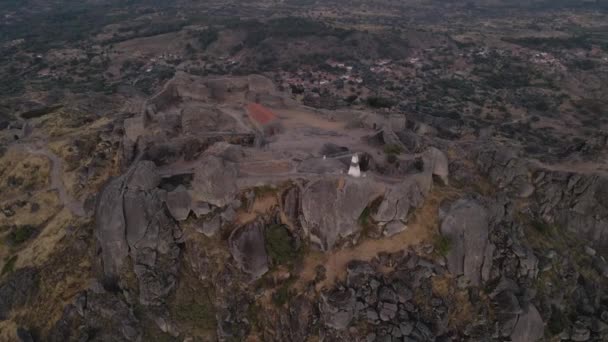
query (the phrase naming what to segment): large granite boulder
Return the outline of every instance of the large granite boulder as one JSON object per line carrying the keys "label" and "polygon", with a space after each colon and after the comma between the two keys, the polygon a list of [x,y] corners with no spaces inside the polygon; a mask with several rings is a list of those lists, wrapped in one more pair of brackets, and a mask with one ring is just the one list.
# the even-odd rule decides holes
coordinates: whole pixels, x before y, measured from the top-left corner
{"label": "large granite boulder", "polygon": [[533,198],[535,202],[535,208],[546,222],[560,228],[569,230],[585,240],[602,252],[608,251],[608,177],[590,174],[581,174],[552,171],[539,171],[535,175],[534,184],[537,190]]}
{"label": "large granite boulder", "polygon": [[96,228],[95,232],[96,238],[101,247],[101,259],[103,266],[104,272],[107,277],[117,277],[122,268],[129,251],[129,247],[125,238],[126,228],[123,200],[124,181],[124,177],[120,177],[111,181],[106,186],[101,193],[97,202],[96,215]]}
{"label": "large granite boulder", "polygon": [[434,147],[430,147],[424,152],[422,156],[424,165],[424,171],[438,177],[444,185],[448,185],[449,167],[449,162],[447,156],[443,152],[438,149]]}
{"label": "large granite boulder", "polygon": [[304,190],[302,196],[302,226],[312,242],[316,244],[323,250],[330,250],[342,239],[354,236],[361,230],[358,220],[365,208],[373,201],[385,193],[385,186],[370,179],[362,178],[342,177],[338,178],[328,178],[316,181],[308,185]]}
{"label": "large granite boulder", "polygon": [[299,220],[301,213],[301,191],[299,187],[292,187],[284,192],[281,197],[281,208],[287,220],[293,225],[299,224]]}
{"label": "large granite boulder", "polygon": [[430,190],[431,186],[432,178],[425,174],[421,173],[410,176],[400,183],[389,187],[383,199],[373,217],[376,222],[383,223],[387,223],[393,221],[407,222],[408,215],[423,204],[426,196]]}
{"label": "large granite boulder", "polygon": [[208,155],[203,157],[198,168],[196,169],[192,183],[193,191],[197,199],[219,207],[223,207],[232,202],[238,191],[236,184],[236,180],[238,175],[238,170],[235,164],[212,155]]}
{"label": "large granite boulder", "polygon": [[266,251],[264,235],[264,221],[258,220],[236,229],[232,232],[229,238],[229,244],[230,252],[241,270],[251,275],[253,279],[258,279],[269,270],[268,256]]}
{"label": "large granite boulder", "polygon": [[549,224],[573,232],[599,250],[608,250],[608,197],[604,194],[608,193],[608,177],[600,173],[579,173],[572,171],[559,171],[535,162],[518,157],[517,153],[506,148],[500,149],[491,148],[478,153],[477,162],[480,169],[492,182],[497,188],[517,197],[530,199],[532,211]]}
{"label": "large granite boulder", "polygon": [[119,296],[103,288],[101,284],[94,282],[89,289],[80,293],[73,302],[65,307],[62,315],[49,330],[46,341],[140,341],[142,337],[142,325],[129,305]]}
{"label": "large granite boulder", "polygon": [[145,304],[160,304],[175,285],[177,272],[177,261],[180,250],[177,244],[181,233],[165,206],[166,192],[158,188],[160,181],[155,164],[149,161],[141,161],[134,165],[123,175],[111,181],[104,189],[97,204],[96,217],[97,224],[96,231],[97,240],[101,248],[104,272],[106,277],[112,279],[119,279],[127,266],[127,255],[131,258],[133,270],[137,276],[139,283],[140,303]]}
{"label": "large granite boulder", "polygon": [[191,197],[189,193],[186,188],[181,185],[174,190],[168,193],[167,194],[167,206],[170,212],[174,219],[178,221],[183,221],[187,219],[193,205]]}
{"label": "large granite boulder", "polygon": [[322,294],[320,308],[324,324],[328,327],[339,330],[346,329],[355,316],[357,307],[357,300],[355,292],[351,287],[344,290],[334,290],[326,294]]}
{"label": "large granite boulder", "polygon": [[489,215],[487,209],[474,199],[463,198],[453,203],[443,217],[440,227],[440,233],[450,241],[449,250],[446,254],[448,270],[455,275],[463,275],[472,285],[477,286],[481,285],[482,281],[488,279],[492,261],[493,245],[488,241],[489,229]]}
{"label": "large granite boulder", "polygon": [[517,317],[517,321],[510,336],[512,342],[532,342],[540,340],[543,336],[544,332],[544,324],[542,318],[534,305],[529,304],[525,310]]}

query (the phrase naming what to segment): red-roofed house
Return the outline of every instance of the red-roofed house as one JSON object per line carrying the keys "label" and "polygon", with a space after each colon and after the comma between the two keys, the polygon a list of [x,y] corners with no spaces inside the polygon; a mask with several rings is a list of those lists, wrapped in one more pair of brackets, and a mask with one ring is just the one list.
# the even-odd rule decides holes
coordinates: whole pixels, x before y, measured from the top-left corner
{"label": "red-roofed house", "polygon": [[269,109],[260,104],[256,103],[249,103],[246,108],[249,118],[254,125],[254,126],[267,135],[272,135],[278,132],[281,128],[280,123],[276,115]]}

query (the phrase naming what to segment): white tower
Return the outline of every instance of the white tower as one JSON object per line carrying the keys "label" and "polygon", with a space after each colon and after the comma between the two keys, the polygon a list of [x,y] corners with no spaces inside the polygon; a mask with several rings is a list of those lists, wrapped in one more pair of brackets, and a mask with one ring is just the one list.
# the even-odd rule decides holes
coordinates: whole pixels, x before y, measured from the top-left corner
{"label": "white tower", "polygon": [[359,159],[357,154],[354,154],[352,157],[350,166],[348,171],[348,175],[352,176],[356,178],[357,178],[361,176],[361,174],[359,166]]}

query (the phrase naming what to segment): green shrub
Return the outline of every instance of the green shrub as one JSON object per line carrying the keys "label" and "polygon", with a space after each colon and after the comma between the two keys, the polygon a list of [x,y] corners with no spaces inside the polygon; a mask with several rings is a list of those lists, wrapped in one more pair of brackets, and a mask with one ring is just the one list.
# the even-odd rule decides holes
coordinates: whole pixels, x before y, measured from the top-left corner
{"label": "green shrub", "polygon": [[550,318],[547,324],[547,328],[552,337],[553,336],[557,335],[564,331],[564,329],[570,325],[567,317],[557,306],[552,306],[552,313]]}
{"label": "green shrub", "polygon": [[554,229],[551,225],[544,221],[538,220],[534,220],[531,224],[532,226],[535,230],[543,235],[549,236],[553,234]]}
{"label": "green shrub", "polygon": [[437,252],[440,255],[446,257],[449,252],[451,248],[452,242],[448,237],[441,235],[437,235],[434,242],[434,248]]}
{"label": "green shrub", "polygon": [[402,153],[403,153],[403,148],[402,150],[401,146],[394,144],[388,144],[384,146],[384,150],[385,154],[391,154],[398,155]]}
{"label": "green shrub", "polygon": [[377,212],[378,209],[384,199],[383,197],[378,197],[371,202],[361,213],[358,219],[358,223],[362,228],[362,235],[369,236],[369,234],[375,227],[375,223],[373,220],[372,215]]}
{"label": "green shrub", "polygon": [[276,189],[273,187],[269,185],[262,185],[264,186],[259,186],[254,188],[253,190],[256,197],[263,197],[267,195],[272,194],[276,192]]}
{"label": "green shrub", "polygon": [[283,225],[273,225],[266,228],[264,232],[266,248],[268,254],[276,265],[292,265],[299,258],[299,252],[295,245],[293,240],[287,228]]}
{"label": "green shrub", "polygon": [[28,225],[24,225],[16,228],[7,235],[6,239],[7,243],[14,246],[19,245],[23,243],[33,236],[36,230],[34,226]]}
{"label": "green shrub", "polygon": [[12,256],[6,260],[1,272],[1,276],[2,275],[13,272],[16,261],[18,257],[17,255],[14,255]]}
{"label": "green shrub", "polygon": [[194,303],[185,303],[180,305],[175,308],[174,312],[176,317],[178,321],[195,323],[199,326],[204,328],[209,329],[215,328],[216,324],[215,313],[213,308],[210,304],[206,305],[192,302]]}
{"label": "green shrub", "polygon": [[364,230],[370,227],[371,225],[370,217],[371,215],[371,209],[370,207],[366,207],[361,214],[358,219],[359,224],[364,228]]}
{"label": "green shrub", "polygon": [[295,295],[294,291],[290,289],[291,282],[287,281],[273,294],[272,299],[274,304],[278,306],[282,306],[290,301],[291,298]]}
{"label": "green shrub", "polygon": [[367,98],[367,103],[370,107],[377,108],[389,108],[395,105],[395,101],[391,100],[392,99],[376,96],[371,96]]}
{"label": "green shrub", "polygon": [[206,48],[218,39],[219,35],[217,30],[213,29],[207,29],[203,31],[202,31],[198,37],[198,39],[202,49],[206,49]]}

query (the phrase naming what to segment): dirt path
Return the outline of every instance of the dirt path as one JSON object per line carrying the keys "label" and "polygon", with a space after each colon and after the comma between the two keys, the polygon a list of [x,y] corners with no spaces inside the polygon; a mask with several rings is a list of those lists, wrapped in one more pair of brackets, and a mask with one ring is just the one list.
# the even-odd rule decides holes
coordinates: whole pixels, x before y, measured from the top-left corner
{"label": "dirt path", "polygon": [[74,216],[85,217],[86,215],[83,204],[80,200],[72,197],[68,192],[63,182],[62,176],[63,170],[63,160],[49,150],[46,146],[42,147],[38,146],[43,144],[26,143],[22,144],[16,144],[11,146],[11,148],[23,151],[32,154],[43,155],[51,161],[51,185],[47,188],[41,191],[55,190],[57,191],[61,202]]}
{"label": "dirt path", "polygon": [[408,225],[406,230],[391,237],[376,239],[366,238],[353,247],[334,250],[328,253],[316,252],[309,253],[305,258],[302,266],[298,273],[298,280],[295,288],[303,289],[315,278],[316,268],[320,265],[325,266],[326,278],[315,286],[317,291],[333,286],[337,281],[346,279],[346,265],[353,260],[371,261],[380,253],[395,253],[423,243],[430,243],[437,232],[438,219],[437,214],[439,205],[442,200],[454,194],[448,192],[436,191],[428,196],[423,207],[417,210],[415,216]]}

